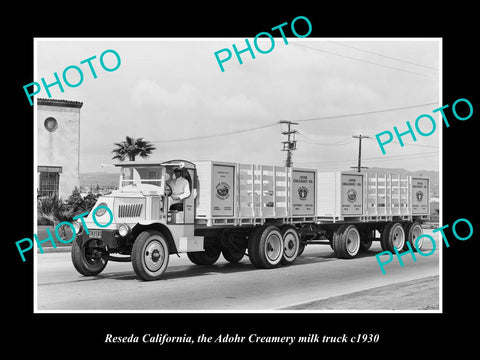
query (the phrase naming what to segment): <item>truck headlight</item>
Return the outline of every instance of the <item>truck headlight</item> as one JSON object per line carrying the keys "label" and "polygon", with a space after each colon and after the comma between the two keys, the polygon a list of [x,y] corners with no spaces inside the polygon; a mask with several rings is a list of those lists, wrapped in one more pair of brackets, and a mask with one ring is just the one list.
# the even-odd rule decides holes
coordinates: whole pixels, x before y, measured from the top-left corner
{"label": "truck headlight", "polygon": [[130,231],[130,227],[126,224],[121,224],[118,229],[119,233],[122,237],[124,237],[128,235]]}

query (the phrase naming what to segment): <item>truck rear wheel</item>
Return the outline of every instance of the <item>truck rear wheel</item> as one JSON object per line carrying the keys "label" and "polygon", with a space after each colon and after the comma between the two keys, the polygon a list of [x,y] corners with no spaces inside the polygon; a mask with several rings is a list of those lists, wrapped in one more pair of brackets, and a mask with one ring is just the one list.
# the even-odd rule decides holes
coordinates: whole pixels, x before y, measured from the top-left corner
{"label": "truck rear wheel", "polygon": [[100,239],[89,239],[86,241],[82,241],[79,237],[73,241],[71,249],[71,256],[72,262],[76,270],[81,274],[87,276],[95,276],[102,272],[108,263],[108,259],[101,254],[105,251],[105,246]]}
{"label": "truck rear wheel", "polygon": [[263,226],[258,229],[249,237],[248,244],[248,254],[253,265],[260,268],[272,268],[278,265],[282,259],[284,247],[283,242],[283,237],[280,231],[276,226],[269,225],[267,226]]}
{"label": "truck rear wheel", "polygon": [[415,241],[419,236],[423,234],[423,229],[420,224],[421,223],[415,222],[409,222],[404,225],[404,229],[406,238],[405,244],[403,248],[404,252],[408,250],[407,242],[410,243],[411,248],[416,252],[422,249],[423,243],[423,236],[418,242],[418,249],[415,245]]}
{"label": "truck rear wheel", "polygon": [[375,239],[375,230],[364,229],[360,229],[360,251],[364,252],[369,250],[371,248],[373,240]]}
{"label": "truck rear wheel", "polygon": [[396,248],[398,252],[402,251],[405,244],[405,231],[400,223],[388,223],[383,230],[381,234],[381,246],[383,251],[389,251],[394,254]]}
{"label": "truck rear wheel", "polygon": [[140,233],[133,244],[131,256],[133,269],[139,278],[147,281],[159,279],[163,274],[168,266],[169,258],[169,250],[167,241],[163,235],[159,231],[153,230],[147,230]]}
{"label": "truck rear wheel", "polygon": [[221,252],[223,256],[228,262],[232,263],[236,263],[240,261],[244,257],[246,250],[246,248],[244,244],[240,244],[237,240],[236,242],[231,242],[224,246],[222,246]]}
{"label": "truck rear wheel", "polygon": [[299,252],[300,244],[299,236],[296,230],[293,226],[288,226],[283,228],[282,229],[283,244],[284,248],[283,255],[281,261],[282,265],[288,265],[294,262],[297,257]]}
{"label": "truck rear wheel", "polygon": [[204,251],[200,252],[188,252],[187,255],[191,262],[197,265],[212,265],[217,261],[219,257],[221,252],[219,246],[214,246],[216,247],[207,247]]}
{"label": "truck rear wheel", "polygon": [[354,258],[358,254],[360,247],[360,234],[357,226],[353,225],[342,225],[334,234],[332,241],[332,246],[337,257],[344,259]]}

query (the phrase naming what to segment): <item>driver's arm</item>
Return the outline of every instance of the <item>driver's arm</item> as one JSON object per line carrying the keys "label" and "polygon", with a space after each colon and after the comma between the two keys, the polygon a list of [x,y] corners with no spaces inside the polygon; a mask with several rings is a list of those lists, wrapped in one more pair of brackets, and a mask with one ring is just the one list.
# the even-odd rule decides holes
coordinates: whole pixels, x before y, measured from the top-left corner
{"label": "driver's arm", "polygon": [[189,183],[188,182],[185,178],[182,182],[183,191],[180,195],[179,193],[178,197],[181,201],[182,200],[189,197],[190,195]]}

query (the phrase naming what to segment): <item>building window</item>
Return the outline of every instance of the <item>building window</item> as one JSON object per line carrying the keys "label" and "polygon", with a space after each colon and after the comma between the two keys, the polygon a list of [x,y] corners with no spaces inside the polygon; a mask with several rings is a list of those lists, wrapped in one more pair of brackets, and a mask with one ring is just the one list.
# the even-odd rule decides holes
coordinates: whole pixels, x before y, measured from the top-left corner
{"label": "building window", "polygon": [[46,197],[54,195],[59,195],[59,172],[41,172],[39,179],[39,190],[38,197]]}
{"label": "building window", "polygon": [[44,122],[44,127],[45,127],[47,131],[51,132],[55,131],[58,127],[58,123],[56,119],[52,117],[48,117]]}

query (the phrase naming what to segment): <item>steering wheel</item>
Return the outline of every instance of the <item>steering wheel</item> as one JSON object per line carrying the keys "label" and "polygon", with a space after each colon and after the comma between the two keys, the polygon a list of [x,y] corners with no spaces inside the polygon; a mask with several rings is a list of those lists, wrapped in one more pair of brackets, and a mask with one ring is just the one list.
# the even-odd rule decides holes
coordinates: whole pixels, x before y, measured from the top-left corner
{"label": "steering wheel", "polygon": [[173,191],[170,185],[166,183],[165,189],[164,194],[165,192],[165,196],[169,196],[171,195]]}

